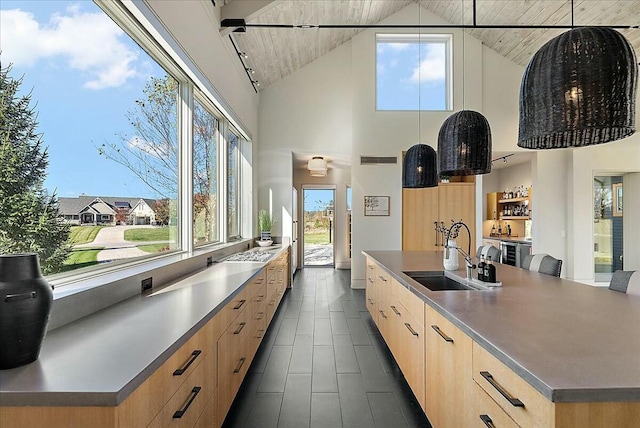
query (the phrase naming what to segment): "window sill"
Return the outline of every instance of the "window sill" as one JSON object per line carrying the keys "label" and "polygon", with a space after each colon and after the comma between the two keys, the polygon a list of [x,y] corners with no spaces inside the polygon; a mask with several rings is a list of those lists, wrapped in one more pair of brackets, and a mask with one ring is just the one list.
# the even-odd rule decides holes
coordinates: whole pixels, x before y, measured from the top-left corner
{"label": "window sill", "polygon": [[48,326],[48,331],[62,326],[141,293],[141,280],[152,278],[153,288],[158,288],[206,267],[208,256],[216,260],[246,249],[250,245],[251,239],[243,239],[229,243],[206,246],[195,249],[191,252],[175,252],[161,256],[111,267],[98,272],[90,272],[70,276],[47,278],[50,283],[55,286],[53,307]]}

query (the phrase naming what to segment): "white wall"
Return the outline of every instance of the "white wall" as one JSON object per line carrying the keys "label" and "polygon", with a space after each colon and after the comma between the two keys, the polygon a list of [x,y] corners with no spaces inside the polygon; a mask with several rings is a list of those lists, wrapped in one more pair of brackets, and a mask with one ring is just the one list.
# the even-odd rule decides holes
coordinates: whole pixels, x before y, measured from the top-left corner
{"label": "white wall", "polygon": [[[260,166],[258,176],[259,208],[272,207],[282,220],[291,215],[292,203],[291,189],[293,185],[292,160],[292,152],[300,152],[326,156],[333,159],[350,159],[352,138],[351,111],[351,62],[350,43],[346,43],[274,84],[261,92],[259,115],[260,139],[257,157]],[[273,234],[291,237],[290,223],[284,221],[275,225]]]}
{"label": "white wall", "polygon": [[624,270],[640,270],[640,227],[638,227],[638,219],[640,219],[640,172],[635,173],[631,173],[623,175],[623,240]]}

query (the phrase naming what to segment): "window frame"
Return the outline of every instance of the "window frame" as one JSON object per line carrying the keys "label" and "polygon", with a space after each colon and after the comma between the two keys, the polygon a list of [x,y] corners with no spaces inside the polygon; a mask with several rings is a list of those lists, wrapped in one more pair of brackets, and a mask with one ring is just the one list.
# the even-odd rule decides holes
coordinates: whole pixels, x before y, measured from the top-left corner
{"label": "window frame", "polygon": [[[226,201],[225,205],[226,209],[225,222],[227,241],[236,241],[242,238],[242,192],[243,188],[242,171],[242,160],[241,162],[242,152],[241,148],[243,142],[241,134],[232,125],[228,124],[225,141],[225,171],[226,177],[225,181],[226,193],[225,191]],[[229,198],[230,194],[229,185],[229,146],[230,144],[228,136],[231,132],[236,138],[236,146],[235,150],[236,162],[236,196],[235,200],[236,218],[236,223],[237,233],[232,235],[229,226]]]}
{"label": "window frame", "polygon": [[[453,45],[454,35],[451,33],[375,33],[375,74],[374,85],[375,97],[374,101],[375,105],[375,111],[381,112],[390,111],[415,112],[415,111],[434,112],[443,112],[453,111],[454,100],[453,97]],[[443,43],[445,47],[445,108],[441,110],[423,109],[418,104],[418,109],[383,109],[379,108],[378,104],[378,43],[390,43],[394,42],[399,43]],[[417,84],[420,92],[420,83]]]}

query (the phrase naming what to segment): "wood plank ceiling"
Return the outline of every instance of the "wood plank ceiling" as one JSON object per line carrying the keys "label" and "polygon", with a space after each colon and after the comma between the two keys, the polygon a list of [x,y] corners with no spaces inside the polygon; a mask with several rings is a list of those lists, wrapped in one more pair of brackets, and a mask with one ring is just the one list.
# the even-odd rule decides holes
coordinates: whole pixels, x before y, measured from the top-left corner
{"label": "wood plank ceiling", "polygon": [[[277,0],[271,5],[254,14],[246,23],[311,25],[326,24],[370,25],[378,23],[411,3],[419,3],[425,9],[452,24],[473,24],[473,0]],[[246,65],[256,71],[252,78],[260,82],[259,90],[265,88],[349,40],[363,29],[303,29],[281,28],[248,28],[246,33],[232,33],[239,50],[247,54]],[[476,0],[476,23],[482,25],[571,25],[571,0]],[[487,46],[519,65],[526,66],[533,54],[547,41],[565,31],[560,29],[468,29],[467,32],[480,40]],[[640,25],[640,0],[574,0],[574,24],[578,26],[593,25]],[[640,55],[640,29],[620,30],[633,45],[637,55]],[[226,4],[244,0],[225,0]]]}

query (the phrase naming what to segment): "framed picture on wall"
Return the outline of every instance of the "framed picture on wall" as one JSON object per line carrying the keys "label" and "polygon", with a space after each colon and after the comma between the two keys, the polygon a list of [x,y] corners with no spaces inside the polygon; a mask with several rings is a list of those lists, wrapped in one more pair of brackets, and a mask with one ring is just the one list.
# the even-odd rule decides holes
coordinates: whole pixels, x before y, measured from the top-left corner
{"label": "framed picture on wall", "polygon": [[612,212],[615,217],[622,216],[623,202],[623,188],[622,183],[612,184],[612,191],[613,197],[612,196],[613,207]]}
{"label": "framed picture on wall", "polygon": [[364,216],[390,216],[390,196],[364,196]]}

